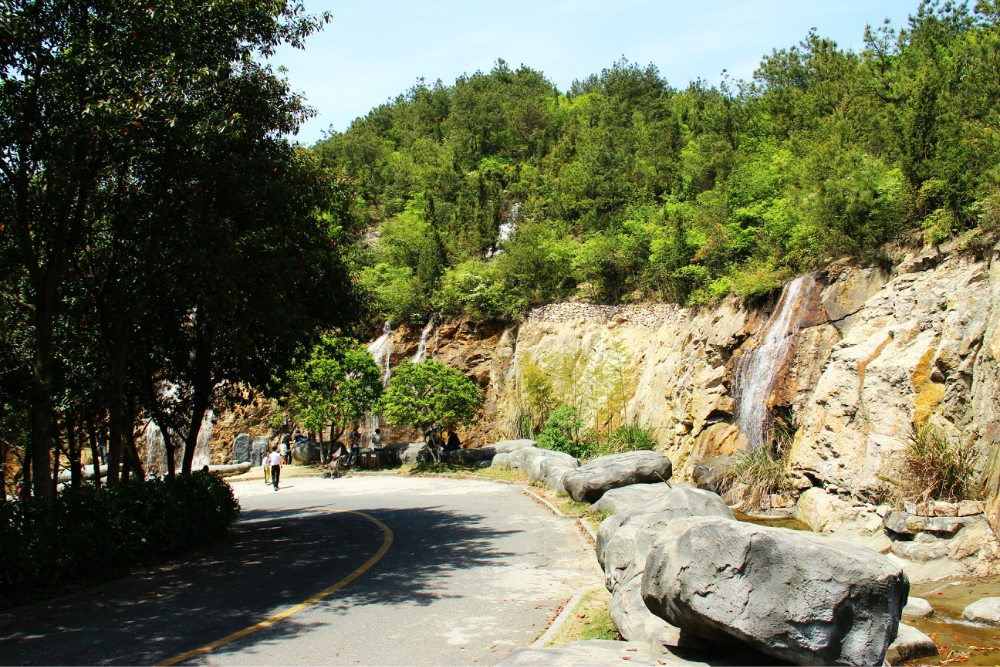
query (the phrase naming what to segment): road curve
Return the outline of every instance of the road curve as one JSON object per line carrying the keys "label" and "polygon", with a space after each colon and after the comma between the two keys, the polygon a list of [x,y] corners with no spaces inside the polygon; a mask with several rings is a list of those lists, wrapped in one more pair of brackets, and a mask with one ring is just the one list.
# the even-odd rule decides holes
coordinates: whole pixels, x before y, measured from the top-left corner
{"label": "road curve", "polygon": [[488,481],[370,476],[334,480],[292,476],[278,493],[259,480],[233,483],[245,512],[231,536],[182,560],[50,604],[8,610],[0,620],[0,664],[136,664],[269,665],[489,665],[536,638],[575,591],[602,584],[592,548],[581,539],[578,525],[551,512],[513,487]]}

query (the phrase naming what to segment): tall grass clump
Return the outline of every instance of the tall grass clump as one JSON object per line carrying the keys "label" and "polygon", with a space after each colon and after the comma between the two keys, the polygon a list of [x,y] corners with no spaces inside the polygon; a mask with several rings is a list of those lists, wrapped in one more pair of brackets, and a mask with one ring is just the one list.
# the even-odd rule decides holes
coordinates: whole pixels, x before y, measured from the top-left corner
{"label": "tall grass clump", "polygon": [[657,445],[654,432],[651,427],[634,424],[626,424],[618,427],[611,432],[602,444],[602,448],[607,455],[632,451],[654,450]]}
{"label": "tall grass clump", "polygon": [[985,495],[985,485],[979,473],[979,464],[982,458],[976,449],[971,438],[952,438],[940,428],[928,422],[914,428],[908,434],[898,481],[897,488],[902,500],[941,500],[945,501],[978,500]]}

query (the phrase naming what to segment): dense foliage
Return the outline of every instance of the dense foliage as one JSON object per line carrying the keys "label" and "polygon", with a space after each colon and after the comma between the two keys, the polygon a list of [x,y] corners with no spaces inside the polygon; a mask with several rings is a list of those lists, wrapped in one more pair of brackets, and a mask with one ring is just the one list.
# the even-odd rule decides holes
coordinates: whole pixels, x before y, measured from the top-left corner
{"label": "dense foliage", "polygon": [[321,432],[326,425],[331,425],[330,442],[336,441],[350,425],[360,423],[368,412],[374,412],[383,390],[382,372],[368,349],[355,340],[324,333],[308,355],[294,365],[282,387],[287,397],[285,403],[291,414],[309,430]]}
{"label": "dense foliage", "polygon": [[381,414],[390,423],[397,426],[410,425],[422,431],[432,424],[450,427],[469,425],[482,407],[483,393],[475,383],[460,372],[432,359],[427,359],[419,363],[403,360],[394,370],[394,374],[382,397],[380,405]]}
{"label": "dense foliage", "polygon": [[791,274],[843,255],[873,257],[884,242],[921,225],[933,243],[957,234],[995,230],[1000,219],[1000,113],[995,101],[1000,98],[1000,5],[982,1],[972,11],[963,4],[923,2],[902,31],[887,25],[866,30],[864,50],[851,52],[812,32],[798,45],[765,56],[751,81],[727,79],[717,87],[696,80],[680,90],[669,86],[653,65],[643,68],[623,60],[560,91],[539,71],[498,62],[491,72],[461,76],[453,85],[421,83],[315,146],[315,153],[353,178],[359,189],[354,211],[376,232],[362,264],[364,281],[391,319],[423,321],[432,308],[496,318],[572,293],[612,302],[639,297],[702,303],[734,291],[742,295],[766,294]]}
{"label": "dense foliage", "polygon": [[240,514],[240,508],[229,484],[214,476],[198,472],[168,480],[125,485],[117,489],[71,488],[51,498],[34,497],[20,502],[0,501],[0,592],[5,596],[15,596],[59,585],[82,577],[91,579],[106,573],[158,561],[221,537]]}
{"label": "dense foliage", "polygon": [[167,0],[153,4],[116,1],[11,0],[0,14],[0,333],[0,454],[16,457],[24,491],[52,497],[58,461],[69,459],[73,485],[80,483],[78,460],[85,441],[95,455],[102,432],[108,441],[109,484],[145,476],[133,434],[151,418],[164,433],[172,467],[174,448],[183,448],[183,472],[190,472],[200,424],[214,404],[243,395],[245,387],[262,388],[323,330],[350,327],[362,308],[347,262],[351,184],[285,138],[312,112],[265,60],[279,44],[298,45],[326,19],[304,15],[302,5],[282,0]]}

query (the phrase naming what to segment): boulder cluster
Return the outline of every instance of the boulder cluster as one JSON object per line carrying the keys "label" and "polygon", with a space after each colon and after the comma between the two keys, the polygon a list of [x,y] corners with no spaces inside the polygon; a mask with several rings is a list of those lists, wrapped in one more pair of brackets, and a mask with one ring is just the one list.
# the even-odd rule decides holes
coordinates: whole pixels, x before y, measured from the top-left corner
{"label": "boulder cluster", "polygon": [[533,481],[592,505],[592,509],[610,513],[597,531],[596,552],[610,594],[609,613],[624,642],[576,642],[555,648],[526,648],[514,652],[500,664],[598,664],[590,660],[632,658],[631,664],[825,664],[868,665],[895,664],[936,650],[927,636],[899,623],[908,600],[909,580],[900,567],[883,555],[860,544],[831,539],[814,533],[740,522],[718,494],[681,483],[670,484],[670,459],[657,452],[631,452],[601,457],[583,465],[565,454],[540,449],[523,440],[517,445],[502,443],[509,450],[494,456],[492,464],[527,471]]}

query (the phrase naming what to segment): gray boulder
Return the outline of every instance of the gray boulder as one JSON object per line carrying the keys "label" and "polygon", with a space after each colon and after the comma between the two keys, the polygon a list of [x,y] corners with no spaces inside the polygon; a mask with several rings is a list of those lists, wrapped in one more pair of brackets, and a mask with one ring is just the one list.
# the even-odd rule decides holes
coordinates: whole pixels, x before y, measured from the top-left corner
{"label": "gray boulder", "polygon": [[621,512],[641,503],[654,499],[669,488],[666,483],[661,482],[653,484],[636,484],[611,490],[607,492],[595,503],[590,507],[591,511],[602,511],[614,514]]}
{"label": "gray boulder", "polygon": [[447,451],[442,452],[441,457],[442,461],[455,464],[471,466],[482,461],[488,461],[494,458],[496,451],[491,447],[483,447],[481,448],[472,448]]}
{"label": "gray boulder", "polygon": [[564,484],[564,477],[575,468],[561,467],[550,467],[549,471],[544,478],[543,485],[547,488],[558,494],[566,494],[566,490]]}
{"label": "gray boulder", "polygon": [[[658,529],[662,529],[674,518],[694,516],[719,516],[731,519],[735,518],[733,513],[718,496],[706,491],[695,489],[686,484],[676,483],[668,485],[666,490],[611,516],[604,519],[598,529],[596,541],[596,554],[601,567],[605,568],[606,563],[605,552],[613,536],[621,526],[635,518],[654,515],[652,519],[643,519],[635,524],[634,529],[648,522],[649,528],[658,524]],[[644,568],[644,561],[652,542],[644,552],[642,559]],[[665,512],[666,516],[655,516]],[[625,551],[630,548],[626,542]]]}
{"label": "gray boulder", "polygon": [[654,499],[635,506],[615,516],[621,518],[618,527],[614,529],[614,523],[602,522],[598,533],[597,550],[598,560],[605,573],[605,582],[609,590],[613,592],[619,584],[630,579],[644,571],[650,550],[663,532],[676,520],[691,517],[717,517],[731,521],[735,520],[734,513],[716,493],[687,486],[680,486],[669,489]]}
{"label": "gray boulder", "polygon": [[539,483],[558,492],[561,488],[562,474],[579,466],[579,461],[570,455],[561,452],[541,450],[548,453],[537,456],[529,463],[527,470],[530,483]]}
{"label": "gray boulder", "polygon": [[661,453],[649,451],[635,451],[603,456],[589,462],[566,476],[564,482],[567,492],[578,502],[595,503],[609,490],[634,484],[664,482],[668,480],[672,473],[671,460]]}
{"label": "gray boulder", "polygon": [[1000,597],[986,597],[968,605],[963,612],[963,619],[973,622],[986,624],[993,626],[1000,626]]}
{"label": "gray boulder", "polygon": [[[310,439],[296,443],[291,446],[291,456],[294,461],[305,464],[318,463],[321,455],[320,448],[316,441]],[[256,437],[254,447],[257,447]],[[266,438],[264,443],[266,446]]]}
{"label": "gray boulder", "polygon": [[699,488],[715,492],[717,492],[721,481],[728,468],[729,456],[717,456],[707,458],[700,461],[694,465],[692,473],[692,479],[693,485]]}
{"label": "gray boulder", "polygon": [[528,439],[515,440],[501,441],[494,444],[490,447],[498,454],[505,453],[510,453],[523,448],[532,447],[536,445],[535,441]]}
{"label": "gray boulder", "polygon": [[939,651],[933,639],[916,628],[900,623],[897,638],[890,646],[886,653],[885,660],[889,665],[901,665],[905,662],[938,655]]}
{"label": "gray boulder", "polygon": [[801,665],[881,665],[887,650],[896,637],[901,612],[908,595],[909,582],[904,572],[882,555],[858,543],[836,541],[807,532],[761,526],[713,517],[676,518],[661,534],[648,555],[641,593],[650,611],[683,630],[710,639],[721,632],[769,655]]}
{"label": "gray boulder", "polygon": [[620,635],[627,641],[647,642],[661,645],[678,646],[680,641],[680,630],[650,612],[643,601],[641,593],[642,573],[641,571],[631,579],[620,583],[613,592],[608,607],[609,615]]}
{"label": "gray boulder", "polygon": [[902,615],[906,617],[917,618],[928,618],[934,614],[933,608],[924,598],[908,597],[907,601],[902,611]]}
{"label": "gray boulder", "polygon": [[416,465],[420,463],[430,462],[435,461],[431,450],[426,443],[409,443],[398,449],[398,455],[401,465]]}

